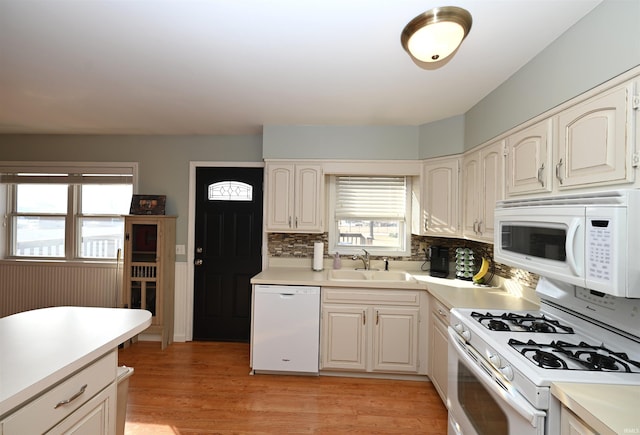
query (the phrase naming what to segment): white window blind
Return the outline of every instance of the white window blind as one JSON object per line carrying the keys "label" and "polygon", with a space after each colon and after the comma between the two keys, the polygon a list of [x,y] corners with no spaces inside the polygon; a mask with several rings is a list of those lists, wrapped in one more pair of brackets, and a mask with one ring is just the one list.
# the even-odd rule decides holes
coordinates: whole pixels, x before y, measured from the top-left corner
{"label": "white window blind", "polygon": [[349,176],[336,176],[336,202],[335,216],[336,220],[345,219],[392,220],[405,220],[406,206],[406,177]]}

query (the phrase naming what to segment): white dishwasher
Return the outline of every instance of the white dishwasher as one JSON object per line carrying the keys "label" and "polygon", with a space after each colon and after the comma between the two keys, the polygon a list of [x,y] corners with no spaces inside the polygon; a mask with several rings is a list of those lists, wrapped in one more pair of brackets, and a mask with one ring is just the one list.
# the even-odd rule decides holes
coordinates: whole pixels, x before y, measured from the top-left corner
{"label": "white dishwasher", "polygon": [[318,373],[319,361],[320,287],[306,286],[256,285],[254,289],[254,298],[252,336],[252,368],[254,372],[289,372]]}

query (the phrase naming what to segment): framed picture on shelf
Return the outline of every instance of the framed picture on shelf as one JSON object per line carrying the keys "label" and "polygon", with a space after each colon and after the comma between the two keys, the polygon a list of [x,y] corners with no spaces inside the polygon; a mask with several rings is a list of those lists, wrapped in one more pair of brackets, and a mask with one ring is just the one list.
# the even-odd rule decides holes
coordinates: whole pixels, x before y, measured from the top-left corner
{"label": "framed picture on shelf", "polygon": [[135,215],[164,215],[165,213],[166,195],[141,195],[133,194],[130,209],[130,214]]}

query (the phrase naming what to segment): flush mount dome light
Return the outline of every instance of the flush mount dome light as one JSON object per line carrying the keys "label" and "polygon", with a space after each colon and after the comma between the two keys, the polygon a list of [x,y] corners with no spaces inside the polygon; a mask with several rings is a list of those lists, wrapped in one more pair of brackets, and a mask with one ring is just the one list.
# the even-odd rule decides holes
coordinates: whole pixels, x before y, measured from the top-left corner
{"label": "flush mount dome light", "polygon": [[406,25],[401,34],[401,42],[403,47],[417,64],[441,62],[455,52],[472,27],[472,17],[468,11],[459,7],[447,6],[432,9],[417,16]]}

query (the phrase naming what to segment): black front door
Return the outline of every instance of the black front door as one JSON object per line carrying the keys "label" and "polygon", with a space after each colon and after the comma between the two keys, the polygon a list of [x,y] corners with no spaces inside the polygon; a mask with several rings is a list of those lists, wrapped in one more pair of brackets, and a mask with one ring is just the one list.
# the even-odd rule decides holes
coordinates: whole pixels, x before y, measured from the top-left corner
{"label": "black front door", "polygon": [[196,195],[194,290],[194,319],[193,336],[194,340],[249,341],[251,305],[251,277],[261,271],[261,264],[263,184],[263,168],[217,168],[201,167],[196,169]]}

